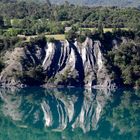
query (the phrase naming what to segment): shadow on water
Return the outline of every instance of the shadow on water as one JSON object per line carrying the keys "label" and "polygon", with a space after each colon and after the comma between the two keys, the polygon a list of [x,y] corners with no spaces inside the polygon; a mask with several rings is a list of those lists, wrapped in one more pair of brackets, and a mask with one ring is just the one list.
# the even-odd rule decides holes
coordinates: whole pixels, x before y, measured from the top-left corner
{"label": "shadow on water", "polygon": [[130,140],[134,139],[139,140],[140,136],[140,126],[139,128],[140,120],[140,91],[121,89],[112,92],[106,89],[106,90],[101,89],[101,90],[88,89],[76,88],[55,88],[45,89],[35,87],[37,88],[13,89],[0,89],[0,140],[53,140],[93,140],[119,140],[121,139],[126,140]]}

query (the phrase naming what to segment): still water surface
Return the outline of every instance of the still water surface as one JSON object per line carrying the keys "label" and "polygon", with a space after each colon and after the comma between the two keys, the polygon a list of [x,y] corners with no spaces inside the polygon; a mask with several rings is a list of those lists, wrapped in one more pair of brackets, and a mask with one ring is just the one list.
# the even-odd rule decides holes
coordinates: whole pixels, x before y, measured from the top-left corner
{"label": "still water surface", "polygon": [[140,140],[140,91],[132,90],[120,89],[115,91],[103,90],[99,90],[76,88],[59,88],[45,89],[35,87],[37,88],[15,89],[0,89],[0,140]]}

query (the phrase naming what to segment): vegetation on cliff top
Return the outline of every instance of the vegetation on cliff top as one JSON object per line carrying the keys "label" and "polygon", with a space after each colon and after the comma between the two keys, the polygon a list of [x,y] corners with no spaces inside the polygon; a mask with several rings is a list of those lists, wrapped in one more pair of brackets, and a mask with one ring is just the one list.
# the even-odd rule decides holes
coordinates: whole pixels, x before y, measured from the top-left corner
{"label": "vegetation on cliff top", "polygon": [[68,3],[63,4],[65,5],[55,5],[49,6],[46,4],[38,3],[30,2],[32,3],[24,2],[11,2],[13,3],[5,2],[1,2],[0,0],[0,12],[1,10],[0,17],[0,33],[1,35],[10,36],[16,36],[17,34],[28,35],[37,35],[43,33],[48,34],[46,35],[53,34],[63,34],[67,31],[67,27],[73,27],[73,26],[77,28],[81,31],[82,30],[94,29],[98,28],[99,23],[102,23],[102,27],[111,29],[115,28],[123,28],[127,30],[130,29],[134,29],[139,28],[140,22],[140,13],[139,9],[133,8],[128,8],[106,7],[89,7],[83,6],[83,7],[71,5]]}

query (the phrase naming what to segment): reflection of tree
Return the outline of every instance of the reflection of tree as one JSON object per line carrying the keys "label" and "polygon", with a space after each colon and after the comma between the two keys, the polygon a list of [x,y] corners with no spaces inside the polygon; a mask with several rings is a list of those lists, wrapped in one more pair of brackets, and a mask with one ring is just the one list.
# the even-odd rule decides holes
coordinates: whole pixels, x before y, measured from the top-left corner
{"label": "reflection of tree", "polygon": [[[120,136],[120,137],[124,137],[124,139],[138,139],[140,136],[140,102],[140,94],[138,95],[135,94],[134,91],[125,91],[121,93],[122,95],[119,100],[117,97],[112,104],[116,105],[112,108],[114,109],[109,108],[107,109],[110,113],[109,117],[106,119],[111,123],[112,127],[112,134],[115,134],[115,131],[119,131],[118,132]],[[114,103],[115,101],[117,103],[115,104]]]}

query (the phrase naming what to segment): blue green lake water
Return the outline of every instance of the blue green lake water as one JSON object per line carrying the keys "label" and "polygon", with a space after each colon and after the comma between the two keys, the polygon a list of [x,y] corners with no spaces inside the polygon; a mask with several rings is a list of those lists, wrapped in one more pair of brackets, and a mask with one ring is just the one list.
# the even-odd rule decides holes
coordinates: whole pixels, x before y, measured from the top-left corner
{"label": "blue green lake water", "polygon": [[46,89],[35,87],[34,88],[16,89],[0,89],[0,140],[140,140],[140,91],[136,90],[126,89],[119,89],[115,91],[112,91],[101,89],[100,90],[76,88],[54,88]]}

